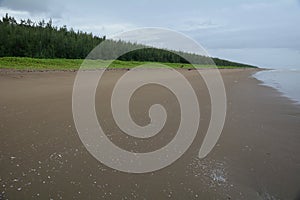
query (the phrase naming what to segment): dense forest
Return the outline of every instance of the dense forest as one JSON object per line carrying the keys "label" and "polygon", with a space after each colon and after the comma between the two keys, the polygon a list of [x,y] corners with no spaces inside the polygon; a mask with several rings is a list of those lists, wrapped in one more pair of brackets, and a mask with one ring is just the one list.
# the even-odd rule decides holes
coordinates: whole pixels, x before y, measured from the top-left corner
{"label": "dense forest", "polygon": [[[37,23],[34,22],[29,19],[18,22],[12,17],[7,14],[0,21],[0,57],[6,57],[10,56],[19,57],[44,58],[56,58],[79,59],[86,58],[90,51],[100,43],[105,40],[106,48],[105,52],[98,52],[99,54],[94,56],[90,54],[90,58],[112,59],[118,52],[124,49],[135,49],[138,47],[144,47],[143,49],[132,51],[118,58],[119,60],[128,61],[150,61],[176,63],[187,63],[183,56],[194,64],[212,64],[211,58],[194,54],[182,52],[172,52],[168,50],[161,49],[150,47],[145,48],[145,46],[122,41],[107,40],[105,36],[101,37],[95,36],[93,34],[80,31],[75,31],[64,26],[59,28],[53,25],[50,19],[47,23],[43,20]],[[221,66],[229,66],[252,67],[252,66],[216,58],[212,58],[216,65]]]}

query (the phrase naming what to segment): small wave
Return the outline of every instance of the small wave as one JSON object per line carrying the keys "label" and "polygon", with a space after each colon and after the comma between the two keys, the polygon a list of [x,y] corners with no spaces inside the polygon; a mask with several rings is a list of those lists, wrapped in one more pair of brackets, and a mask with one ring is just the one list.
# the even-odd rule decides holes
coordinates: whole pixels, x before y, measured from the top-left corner
{"label": "small wave", "polygon": [[298,69],[278,69],[274,70],[271,70],[261,71],[254,74],[253,77],[263,82],[263,85],[269,86],[274,88],[281,92],[285,96],[295,101],[299,104],[300,104],[300,70]]}

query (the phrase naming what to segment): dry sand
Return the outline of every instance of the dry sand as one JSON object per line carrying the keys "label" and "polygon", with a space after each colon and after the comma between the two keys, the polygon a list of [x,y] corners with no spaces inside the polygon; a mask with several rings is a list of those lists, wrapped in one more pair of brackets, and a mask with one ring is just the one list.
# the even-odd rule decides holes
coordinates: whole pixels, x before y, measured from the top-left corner
{"label": "dry sand", "polygon": [[[72,116],[72,88],[76,72],[21,72],[1,71],[0,77],[0,199],[165,199],[169,198],[174,199],[296,199],[300,191],[300,108],[287,98],[283,97],[274,89],[259,85],[259,81],[250,76],[256,70],[224,69],[222,73],[226,89],[228,101],[227,117],[222,135],[212,152],[204,159],[196,158],[209,122],[210,114],[210,102],[205,84],[193,71],[182,70],[181,72],[189,79],[200,100],[201,118],[199,131],[193,144],[181,158],[168,167],[152,173],[142,174],[129,174],[110,169],[96,160],[90,155],[81,142],[75,128]],[[112,141],[124,149],[141,152],[154,150],[167,144],[172,138],[178,127],[178,103],[171,92],[156,85],[145,86],[134,95],[130,104],[133,119],[140,125],[145,125],[150,122],[146,114],[150,105],[157,102],[162,103],[171,115],[161,133],[150,139],[139,139],[127,138],[118,128],[112,119],[109,100],[113,83],[126,71],[108,71],[105,75],[97,92],[96,105],[98,118],[107,119],[101,125]]]}

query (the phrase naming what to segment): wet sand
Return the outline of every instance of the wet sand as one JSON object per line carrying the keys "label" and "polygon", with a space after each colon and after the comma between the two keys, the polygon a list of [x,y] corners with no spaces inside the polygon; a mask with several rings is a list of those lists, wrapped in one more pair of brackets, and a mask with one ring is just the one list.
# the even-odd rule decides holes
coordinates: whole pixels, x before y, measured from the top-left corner
{"label": "wet sand", "polygon": [[[4,71],[0,73],[0,199],[193,199],[296,199],[300,191],[300,107],[270,87],[260,86],[258,81],[250,76],[256,71],[252,69],[225,69],[221,71],[226,88],[228,105],[226,121],[221,137],[212,152],[204,159],[198,159],[198,152],[209,123],[210,113],[210,101],[207,89],[203,81],[194,71],[182,70],[192,85],[199,99],[201,112],[200,129],[192,145],[182,157],[170,166],[156,172],[143,174],[129,174],[110,169],[95,159],[83,146],[76,131],[72,116],[72,89],[76,72],[20,72]],[[179,105],[172,93],[164,88],[154,85],[145,86],[135,93],[130,104],[132,118],[141,126],[150,123],[147,112],[152,103],[160,103],[165,106],[169,117],[163,130],[151,139],[134,139],[127,136],[119,130],[112,118],[109,100],[114,83],[125,71],[107,71],[100,83],[96,97],[96,108],[98,119],[106,119],[100,123],[108,137],[117,145],[129,151],[142,152],[152,151],[163,146],[173,139],[179,123]]]}

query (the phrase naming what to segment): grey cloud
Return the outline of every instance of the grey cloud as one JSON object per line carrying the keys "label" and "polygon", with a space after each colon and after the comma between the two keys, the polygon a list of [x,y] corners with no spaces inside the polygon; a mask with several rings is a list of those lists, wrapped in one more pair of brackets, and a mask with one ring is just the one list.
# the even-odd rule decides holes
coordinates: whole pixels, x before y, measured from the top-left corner
{"label": "grey cloud", "polygon": [[27,1],[21,0],[0,0],[0,7],[4,7],[13,10],[22,11],[26,11],[32,14],[44,13],[47,14],[51,15],[53,17],[59,17],[61,16],[62,8],[57,2],[45,0],[42,1],[38,0],[25,0]]}
{"label": "grey cloud", "polygon": [[[256,29],[226,30],[200,30],[187,33],[194,36],[193,37],[205,46],[209,48],[226,48],[233,49],[256,48],[281,48],[300,49],[300,43],[299,36],[300,30],[289,28],[284,33],[279,31],[279,28],[265,29]],[[284,30],[284,28],[280,27],[281,28]]]}
{"label": "grey cloud", "polygon": [[4,7],[14,10],[26,11],[30,12],[34,12],[47,11],[47,1],[31,0],[23,1],[25,0],[0,0],[0,4],[3,8]]}

